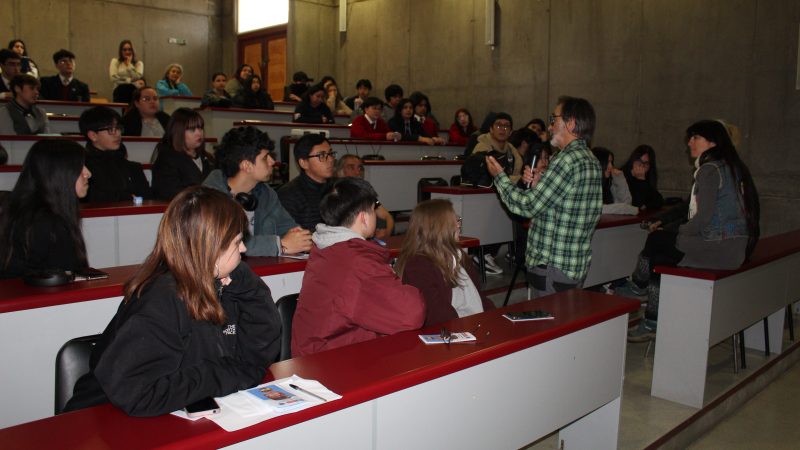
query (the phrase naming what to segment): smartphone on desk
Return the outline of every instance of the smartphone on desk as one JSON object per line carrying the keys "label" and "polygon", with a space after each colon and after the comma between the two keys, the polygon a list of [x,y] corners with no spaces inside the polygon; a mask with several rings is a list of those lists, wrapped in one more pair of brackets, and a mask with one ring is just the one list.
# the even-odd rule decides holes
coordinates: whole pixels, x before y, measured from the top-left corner
{"label": "smartphone on desk", "polygon": [[206,398],[186,406],[185,409],[188,417],[193,418],[202,417],[217,414],[220,412],[220,407],[212,396]]}
{"label": "smartphone on desk", "polygon": [[105,272],[89,267],[81,269],[75,271],[73,281],[83,281],[109,278],[109,274]]}

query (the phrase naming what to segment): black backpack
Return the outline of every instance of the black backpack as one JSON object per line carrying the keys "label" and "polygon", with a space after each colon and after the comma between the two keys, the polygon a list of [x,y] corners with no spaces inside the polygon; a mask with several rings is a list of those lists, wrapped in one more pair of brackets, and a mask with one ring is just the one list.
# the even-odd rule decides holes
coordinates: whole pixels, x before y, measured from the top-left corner
{"label": "black backpack", "polygon": [[508,167],[513,167],[513,155],[507,155],[495,150],[488,152],[483,152],[473,153],[468,156],[461,168],[461,183],[478,187],[487,187],[491,186],[493,180],[486,167],[486,156],[493,156],[508,173]]}

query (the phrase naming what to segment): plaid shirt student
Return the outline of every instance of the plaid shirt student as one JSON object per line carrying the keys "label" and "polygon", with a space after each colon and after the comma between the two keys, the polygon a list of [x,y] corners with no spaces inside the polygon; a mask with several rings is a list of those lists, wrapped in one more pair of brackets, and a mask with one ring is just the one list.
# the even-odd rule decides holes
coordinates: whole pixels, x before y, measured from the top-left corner
{"label": "plaid shirt student", "polygon": [[591,260],[591,240],[602,209],[602,169],[583,139],[576,139],[556,155],[536,186],[528,190],[519,189],[512,184],[505,173],[500,173],[494,180],[498,194],[510,211],[524,217],[532,218],[526,253],[526,265],[530,268],[541,264],[555,267],[574,280],[584,280]]}

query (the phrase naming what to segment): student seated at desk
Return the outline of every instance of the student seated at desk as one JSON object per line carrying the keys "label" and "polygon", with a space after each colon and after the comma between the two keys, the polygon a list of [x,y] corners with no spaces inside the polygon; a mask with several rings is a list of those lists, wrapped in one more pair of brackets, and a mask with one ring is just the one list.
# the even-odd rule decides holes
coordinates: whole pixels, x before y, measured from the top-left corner
{"label": "student seated at desk", "polygon": [[377,194],[364,180],[348,177],[337,180],[322,200],[320,210],[325,221],[313,235],[314,246],[307,264],[292,329],[292,356],[301,356],[373,339],[381,336],[419,328],[425,318],[425,304],[418,290],[411,286],[403,285],[389,264],[390,254],[388,250],[370,239],[375,231]]}
{"label": "student seated at desk", "polygon": [[329,180],[334,177],[334,168],[336,152],[332,151],[330,144],[324,136],[317,134],[306,134],[298,140],[293,149],[295,160],[300,170],[300,174],[279,189],[278,194],[281,203],[286,210],[299,225],[305,229],[313,232],[318,224],[323,221],[320,211],[320,202],[329,184]]}
{"label": "student seated at desk", "polygon": [[73,396],[65,407],[65,412],[109,402],[132,416],[155,416],[171,412],[208,397],[222,396],[257,385],[279,353],[280,320],[268,287],[240,258],[245,249],[242,239],[247,227],[247,217],[239,206],[224,194],[211,188],[197,186],[182,191],[168,207],[161,222],[153,251],[131,280],[125,284],[123,301],[92,353],[89,372],[76,383]]}
{"label": "student seated at desk", "polygon": [[639,209],[631,204],[631,195],[626,181],[622,171],[614,167],[614,155],[609,149],[602,147],[593,147],[592,152],[599,162],[603,171],[603,179],[602,183],[603,191],[603,203],[602,214],[638,215]]}
{"label": "student seated at desk", "polygon": [[221,107],[226,108],[232,106],[232,101],[225,89],[227,81],[227,74],[220,72],[218,72],[213,74],[211,79],[212,83],[211,89],[207,90],[201,100],[201,107]]}
{"label": "student seated at desk", "polygon": [[80,226],[78,199],[87,195],[91,173],[84,165],[84,148],[72,141],[58,140],[43,140],[34,144],[29,151],[14,189],[0,206],[0,278],[18,277],[30,273],[49,269],[73,271],[88,267],[85,245]]}
{"label": "student seated at desk", "polygon": [[483,312],[496,307],[487,298],[480,294],[479,278],[471,259],[459,245],[461,218],[456,215],[450,200],[440,199],[432,199],[418,204],[412,212],[407,233],[395,268],[404,283],[417,287],[422,294],[426,304],[426,316],[424,326],[428,326],[453,319]]}
{"label": "student seated at desk", "polygon": [[478,130],[474,123],[470,112],[465,108],[459,108],[454,115],[454,121],[448,132],[450,145],[466,145],[471,135]]}
{"label": "student seated at desk", "polygon": [[664,200],[657,187],[657,180],[658,174],[656,162],[656,155],[654,150],[651,146],[642,144],[636,147],[629,157],[622,170],[627,182],[632,198],[632,205],[644,210],[654,210],[662,207]]}
{"label": "student seated at desk", "polygon": [[408,99],[401,99],[396,108],[394,117],[388,123],[391,130],[401,134],[401,141],[421,142],[429,145],[440,144],[444,144],[444,140],[436,136],[430,136],[423,130],[422,126],[418,121],[414,119],[413,106],[412,102]]}
{"label": "student seated at desk", "polygon": [[152,168],[152,186],[155,199],[170,200],[179,192],[189,186],[199,185],[215,167],[213,157],[205,150],[204,121],[200,113],[188,108],[179,108],[173,114],[167,126],[165,135],[155,148],[154,153],[154,162]]}
{"label": "student seated at desk", "polygon": [[167,66],[164,75],[161,80],[156,82],[156,91],[160,97],[169,96],[192,96],[192,93],[189,87],[182,81],[183,73],[183,67],[177,63],[172,63]]}
{"label": "student seated at desk", "polygon": [[268,135],[253,127],[248,126],[232,129],[225,134],[216,149],[216,156],[220,169],[213,170],[202,184],[226,193],[240,204],[250,218],[249,227],[250,232],[246,240],[247,254],[253,256],[278,256],[284,254],[293,254],[310,251],[311,245],[311,235],[309,231],[299,227],[281,204],[276,193],[267,183],[271,178],[275,162],[270,153],[274,146]]}
{"label": "student seated at desk", "polygon": [[725,125],[718,120],[701,120],[686,129],[686,140],[696,168],[687,214],[670,224],[668,216],[687,212],[686,208],[674,208],[659,215],[658,219],[651,223],[648,237],[632,277],[633,282],[641,289],[647,289],[648,298],[644,316],[638,329],[628,334],[630,341],[648,340],[654,337],[657,325],[660,276],[652,271],[656,265],[675,265],[711,269],[736,269],[749,257],[759,239],[760,231],[759,223],[760,207],[758,195],[749,170],[739,157]]}
{"label": "student seated at desk", "polygon": [[244,82],[244,86],[239,95],[233,98],[233,104],[237,107],[249,109],[255,109],[274,110],[274,104],[272,98],[264,89],[261,78],[259,75],[254,75]]}
{"label": "student seated at desk", "polygon": [[41,77],[41,98],[48,100],[67,101],[90,102],[90,93],[89,86],[74,77],[74,72],[76,64],[74,53],[65,49],[61,49],[54,53],[52,58],[59,74],[48,77]]}
{"label": "student seated at desk", "polygon": [[293,122],[319,124],[334,124],[334,116],[324,101],[325,89],[322,84],[316,84],[308,89],[303,95],[302,100],[295,108],[293,116]]}
{"label": "student seated at desk", "polygon": [[410,94],[409,99],[411,100],[414,107],[414,116],[416,120],[420,122],[427,135],[432,136],[438,136],[439,123],[437,119],[433,116],[431,103],[427,95],[419,91],[415,91]]}
{"label": "student seated at desk", "polygon": [[152,87],[146,86],[133,91],[132,98],[129,108],[123,117],[123,135],[128,136],[154,137],[161,138],[163,137],[169,121],[170,117],[167,113],[159,110],[159,98],[156,92]]}
{"label": "student seated at desk", "polygon": [[10,83],[13,98],[5,104],[0,107],[0,134],[7,135],[33,135],[50,133],[49,122],[45,111],[36,105],[39,94],[40,84],[39,80],[28,74],[14,76]]}
{"label": "student seated at desk", "polygon": [[354,119],[350,127],[350,137],[361,139],[399,141],[402,137],[401,133],[391,130],[388,125],[381,117],[383,102],[379,99],[375,97],[369,97],[363,102],[362,107],[365,112]]}
{"label": "student seated at desk", "polygon": [[79,124],[81,134],[87,139],[86,150],[86,166],[94,174],[90,181],[90,190],[85,199],[88,202],[109,202],[130,201],[134,195],[148,199],[152,197],[151,190],[140,163],[127,160],[127,152],[125,147],[122,143],[122,119],[116,111],[104,106],[98,106],[86,110],[80,115]]}
{"label": "student seated at desk", "polygon": [[[354,177],[363,179],[364,175],[364,163],[359,156],[351,154],[344,154],[336,163],[336,177]],[[383,240],[391,236],[394,228],[394,218],[384,205],[380,204],[375,209],[377,218],[376,227],[375,238]]]}
{"label": "student seated at desk", "polygon": [[240,94],[246,81],[254,74],[253,70],[251,66],[247,64],[242,64],[232,78],[227,81],[225,89],[231,99]]}

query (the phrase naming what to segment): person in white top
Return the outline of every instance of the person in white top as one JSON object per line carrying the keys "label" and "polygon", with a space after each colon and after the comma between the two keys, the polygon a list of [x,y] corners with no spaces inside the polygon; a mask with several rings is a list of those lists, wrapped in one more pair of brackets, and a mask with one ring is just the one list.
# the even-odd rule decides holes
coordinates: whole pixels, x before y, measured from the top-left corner
{"label": "person in white top", "polygon": [[144,75],[144,65],[141,60],[137,60],[132,42],[129,40],[124,40],[119,43],[118,58],[112,58],[109,68],[109,74],[111,82],[114,86],[113,97],[113,102],[126,103],[130,103],[131,95],[135,89],[145,86]]}

